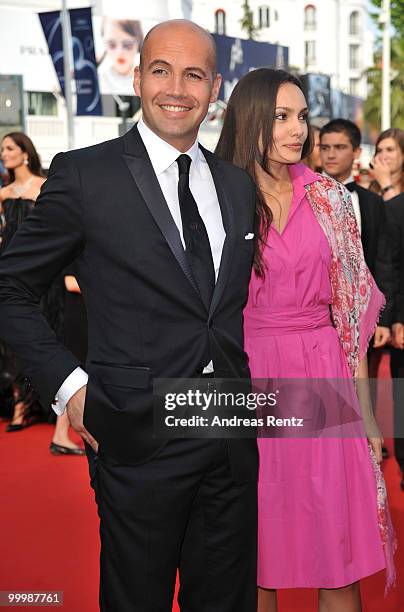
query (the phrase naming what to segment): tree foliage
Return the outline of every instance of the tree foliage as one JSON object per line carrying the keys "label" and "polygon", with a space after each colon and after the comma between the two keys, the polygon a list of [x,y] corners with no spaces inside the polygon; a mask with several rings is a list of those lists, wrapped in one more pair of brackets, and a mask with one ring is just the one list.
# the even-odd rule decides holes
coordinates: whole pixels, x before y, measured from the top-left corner
{"label": "tree foliage", "polygon": [[[404,129],[404,97],[402,92],[404,91],[404,36],[398,37],[392,39],[391,50],[391,125],[394,127]],[[382,74],[382,59],[381,52],[377,51],[375,58],[375,66],[371,68],[367,71],[368,81],[368,95],[364,107],[365,118],[369,124],[379,130],[381,125]]]}
{"label": "tree foliage", "polygon": [[247,35],[249,39],[255,39],[258,35],[258,28],[254,24],[253,12],[250,7],[248,0],[244,0],[242,7],[243,11],[243,16],[241,20],[240,19],[241,28]]}
{"label": "tree foliage", "polygon": [[[398,37],[404,37],[404,0],[391,0],[390,10],[391,12],[391,22],[393,26]],[[383,4],[383,0],[371,0],[372,5],[376,7],[377,9],[381,9]],[[378,25],[379,11],[375,12],[370,13],[375,21]]]}

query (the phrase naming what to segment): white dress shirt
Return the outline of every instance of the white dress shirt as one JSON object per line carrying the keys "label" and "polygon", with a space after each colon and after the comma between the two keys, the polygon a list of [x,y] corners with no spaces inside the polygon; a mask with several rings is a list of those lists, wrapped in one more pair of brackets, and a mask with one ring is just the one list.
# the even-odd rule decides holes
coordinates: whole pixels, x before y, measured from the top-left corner
{"label": "white dress shirt", "polygon": [[[191,159],[189,182],[190,188],[207,231],[212,253],[216,280],[219,271],[225,234],[219,203],[214,183],[209,167],[196,140],[189,150],[185,152]],[[137,125],[138,129],[171,214],[178,228],[184,248],[185,244],[183,237],[181,216],[178,195],[178,186],[179,174],[176,160],[182,153],[155,134],[141,119]],[[56,402],[51,406],[58,415],[63,414],[68,401],[79,389],[87,384],[88,376],[81,367],[77,367],[64,381],[57,393]],[[208,372],[213,371],[213,365],[211,361],[203,371]]]}
{"label": "white dress shirt", "polygon": [[[350,194],[353,206],[354,212],[356,218],[359,231],[360,235],[361,233],[361,214],[359,202],[359,197],[356,191],[351,191]],[[347,185],[349,183],[354,182],[354,179],[352,175],[344,181],[344,185]]]}

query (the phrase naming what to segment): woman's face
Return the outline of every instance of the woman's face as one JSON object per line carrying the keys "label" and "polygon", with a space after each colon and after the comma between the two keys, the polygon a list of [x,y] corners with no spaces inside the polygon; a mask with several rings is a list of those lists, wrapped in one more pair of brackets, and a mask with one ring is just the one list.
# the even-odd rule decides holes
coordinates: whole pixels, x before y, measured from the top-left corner
{"label": "woman's face", "polygon": [[301,160],[302,149],[303,145],[307,138],[308,132],[307,119],[308,111],[306,101],[303,93],[297,86],[291,83],[284,83],[278,90],[273,128],[273,144],[269,156],[270,161],[289,164],[296,163]]}
{"label": "woman's face", "polygon": [[403,154],[400,147],[396,141],[393,138],[389,137],[380,141],[377,146],[376,151],[376,157],[385,162],[389,168],[392,173],[396,173],[401,171],[403,167],[403,163],[404,159]]}
{"label": "woman's face", "polygon": [[9,137],[5,137],[1,144],[0,154],[4,167],[8,170],[13,170],[21,166],[28,157],[27,153],[23,152],[21,148]]}
{"label": "woman's face", "polygon": [[110,57],[114,68],[120,75],[130,75],[134,67],[134,63],[135,57],[138,52],[138,44],[137,39],[121,29],[117,22],[113,20],[110,20],[106,22],[104,29],[104,40],[108,56]]}

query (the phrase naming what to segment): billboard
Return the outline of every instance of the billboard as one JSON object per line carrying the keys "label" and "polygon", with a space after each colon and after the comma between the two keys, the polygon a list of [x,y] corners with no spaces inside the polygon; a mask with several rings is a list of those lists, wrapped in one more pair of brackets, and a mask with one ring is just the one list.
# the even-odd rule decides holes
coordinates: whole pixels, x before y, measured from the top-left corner
{"label": "billboard", "polygon": [[304,89],[309,111],[310,120],[315,120],[318,126],[329,121],[332,115],[331,98],[331,89],[330,76],[322,74],[308,73],[300,77]]}
{"label": "billboard", "polygon": [[[133,95],[133,70],[139,59],[139,50],[144,36],[149,29],[161,21],[170,18],[167,0],[148,0],[147,5],[140,8],[136,3],[119,0],[113,3],[102,3],[110,11],[102,16],[92,16],[92,28],[95,62],[98,72],[101,94]],[[0,39],[3,50],[8,50],[0,55],[0,73],[23,75],[25,90],[35,92],[62,92],[58,80],[38,14],[29,10],[0,8]],[[81,28],[74,34],[77,39],[83,33],[83,17],[80,15]],[[89,9],[73,9],[70,13],[81,11]],[[88,70],[83,79],[88,81],[89,75]],[[75,58],[81,61],[75,49]],[[91,28],[86,23],[87,31]],[[80,21],[77,17],[75,24]]]}
{"label": "billboard", "polygon": [[8,132],[24,130],[23,91],[22,77],[17,75],[0,75],[0,139]]}
{"label": "billboard", "polygon": [[214,34],[213,36],[215,40],[217,48],[217,57],[218,71],[223,76],[223,81],[219,95],[219,99],[227,102],[233,89],[240,78],[247,73],[257,68],[265,67],[283,69],[287,69],[288,63],[288,48],[283,46]]}

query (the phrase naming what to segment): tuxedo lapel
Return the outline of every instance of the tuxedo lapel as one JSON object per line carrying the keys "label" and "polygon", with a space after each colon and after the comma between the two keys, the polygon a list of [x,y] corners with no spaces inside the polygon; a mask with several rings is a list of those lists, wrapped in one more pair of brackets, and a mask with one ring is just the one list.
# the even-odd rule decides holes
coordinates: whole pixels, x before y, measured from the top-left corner
{"label": "tuxedo lapel", "polygon": [[136,126],[124,137],[125,151],[123,158],[148,208],[160,230],[164,236],[172,252],[179,264],[186,277],[200,297],[199,292],[192,275],[181,240],[179,231],[171,214],[157,178],[155,174],[147,152]]}
{"label": "tuxedo lapel", "polygon": [[217,158],[210,152],[201,146],[201,149],[210,169],[214,182],[219,203],[226,236],[223,247],[218,277],[212,299],[209,312],[209,316],[213,316],[212,315],[219,302],[225,288],[230,269],[233,256],[235,240],[235,222],[233,209],[226,193],[224,182],[224,175]]}

